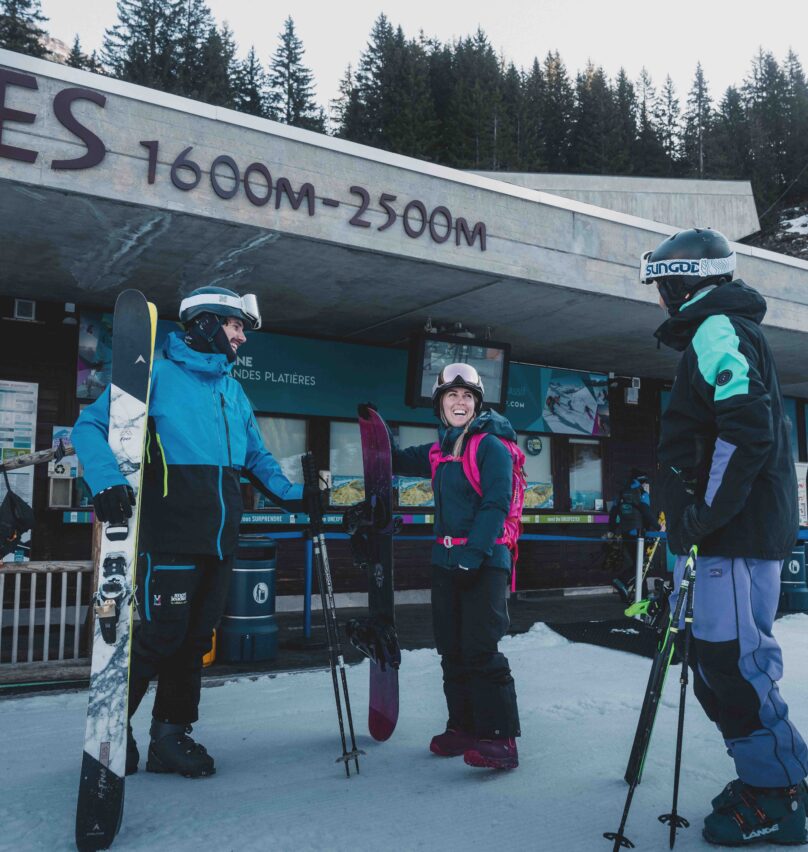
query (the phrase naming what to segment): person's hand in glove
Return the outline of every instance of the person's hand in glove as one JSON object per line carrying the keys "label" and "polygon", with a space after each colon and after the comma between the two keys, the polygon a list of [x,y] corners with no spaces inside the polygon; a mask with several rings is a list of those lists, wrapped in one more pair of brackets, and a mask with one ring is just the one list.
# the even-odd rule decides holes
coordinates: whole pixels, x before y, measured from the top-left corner
{"label": "person's hand in glove", "polygon": [[311,517],[319,517],[328,510],[329,502],[329,489],[322,489],[317,485],[305,485],[303,498],[307,514]]}
{"label": "person's hand in glove", "polygon": [[134,492],[131,486],[119,484],[107,488],[99,492],[92,498],[95,514],[98,520],[115,525],[123,525],[133,515],[132,508],[135,504]]}
{"label": "person's hand in glove", "polygon": [[692,503],[687,506],[682,517],[682,536],[688,547],[694,544],[699,544],[709,532],[704,517],[705,509],[707,508],[697,503]]}

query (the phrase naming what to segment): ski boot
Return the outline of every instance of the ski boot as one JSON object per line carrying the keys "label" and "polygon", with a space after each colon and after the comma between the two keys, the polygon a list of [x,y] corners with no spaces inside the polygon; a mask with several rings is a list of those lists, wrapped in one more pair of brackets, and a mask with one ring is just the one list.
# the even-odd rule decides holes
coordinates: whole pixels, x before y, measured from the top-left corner
{"label": "ski boot", "polygon": [[436,755],[442,757],[454,757],[459,756],[472,749],[476,746],[477,742],[476,738],[472,735],[461,729],[447,726],[446,730],[441,734],[434,736],[431,741],[429,747],[431,752]]}
{"label": "ski boot", "polygon": [[472,747],[464,753],[464,762],[469,766],[497,769],[515,769],[518,765],[518,752],[515,738],[502,738],[500,739],[481,739]]}
{"label": "ski boot", "polygon": [[132,730],[131,725],[127,725],[127,743],[126,758],[125,775],[128,776],[137,773],[140,755]]}
{"label": "ski boot", "polygon": [[173,724],[153,719],[150,732],[151,736],[146,767],[147,771],[158,773],[177,773],[187,777],[204,777],[215,773],[214,761],[203,746],[197,743],[188,735],[192,730],[191,725]]}
{"label": "ski boot", "polygon": [[[719,810],[738,795],[738,792],[744,785],[740,778],[737,778],[728,783],[719,795],[712,799],[711,804],[713,810]],[[804,780],[797,785],[799,794],[808,812],[808,782]]]}
{"label": "ski boot", "polygon": [[737,779],[728,785],[714,801],[714,811],[704,819],[703,837],[711,844],[726,846],[743,846],[764,842],[786,845],[800,845],[808,842],[806,828],[805,789],[801,784],[789,787],[769,788],[753,787]]}

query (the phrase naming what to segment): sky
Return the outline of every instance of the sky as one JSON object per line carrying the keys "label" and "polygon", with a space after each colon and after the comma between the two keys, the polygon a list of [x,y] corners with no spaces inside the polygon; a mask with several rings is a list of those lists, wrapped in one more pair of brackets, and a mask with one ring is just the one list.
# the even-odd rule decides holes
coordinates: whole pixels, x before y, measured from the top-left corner
{"label": "sky", "polygon": [[[803,0],[782,0],[772,7],[757,7],[755,14],[737,14],[738,4],[727,0],[682,0],[678,3],[628,0],[508,0],[437,3],[432,0],[409,0],[397,3],[374,0],[353,0],[341,4],[312,0],[282,3],[277,0],[207,0],[218,23],[228,21],[243,56],[253,44],[265,65],[274,51],[285,18],[291,14],[306,52],[304,59],[315,75],[318,102],[325,106],[337,95],[339,82],[349,63],[356,66],[375,19],[382,12],[409,37],[416,37],[420,29],[444,42],[471,34],[480,26],[486,32],[495,50],[520,67],[529,67],[534,57],[542,58],[550,50],[558,50],[572,76],[590,60],[613,77],[622,65],[633,81],[645,65],[659,91],[668,72],[682,101],[691,85],[697,61],[701,61],[713,99],[718,101],[728,85],[741,83],[759,46],[771,52],[781,61],[791,48],[808,67],[808,4]],[[87,53],[101,46],[104,30],[116,21],[116,0],[41,0],[50,35],[70,44],[77,32]]]}

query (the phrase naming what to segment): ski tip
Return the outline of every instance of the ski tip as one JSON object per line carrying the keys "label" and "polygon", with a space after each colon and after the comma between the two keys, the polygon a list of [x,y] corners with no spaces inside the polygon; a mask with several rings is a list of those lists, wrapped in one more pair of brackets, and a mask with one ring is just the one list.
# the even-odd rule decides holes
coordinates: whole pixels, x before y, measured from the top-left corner
{"label": "ski tip", "polygon": [[382,742],[388,740],[392,735],[396,727],[397,719],[393,719],[370,707],[368,719],[369,732],[373,739]]}

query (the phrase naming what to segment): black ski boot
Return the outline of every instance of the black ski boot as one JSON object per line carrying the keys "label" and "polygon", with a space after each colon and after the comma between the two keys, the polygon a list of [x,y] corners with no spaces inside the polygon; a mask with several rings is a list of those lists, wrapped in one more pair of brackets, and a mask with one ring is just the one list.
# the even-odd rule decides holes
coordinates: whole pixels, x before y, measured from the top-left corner
{"label": "black ski boot", "polygon": [[147,771],[158,773],[177,773],[187,777],[204,777],[215,773],[214,761],[203,746],[197,743],[188,735],[192,730],[191,725],[173,724],[153,719],[150,731],[151,736],[146,767]]}
{"label": "black ski boot", "polygon": [[133,735],[131,724],[127,728],[127,740],[126,763],[125,772],[126,776],[133,775],[138,771],[139,757],[140,757],[136,742]]}

